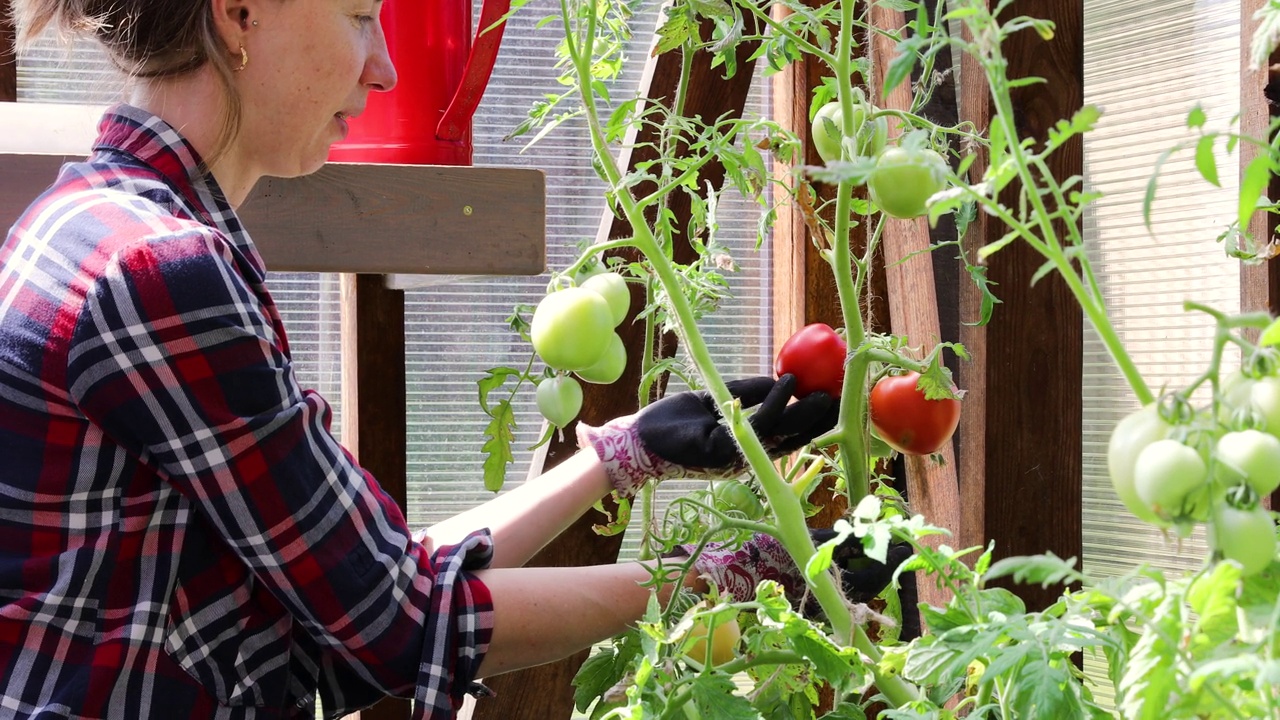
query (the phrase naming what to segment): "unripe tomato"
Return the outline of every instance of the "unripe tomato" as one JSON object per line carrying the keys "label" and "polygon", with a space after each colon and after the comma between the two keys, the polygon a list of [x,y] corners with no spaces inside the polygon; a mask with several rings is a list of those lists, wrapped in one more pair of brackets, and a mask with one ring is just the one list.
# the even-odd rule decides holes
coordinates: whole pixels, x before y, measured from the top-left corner
{"label": "unripe tomato", "polygon": [[592,366],[604,355],[613,334],[613,317],[607,301],[598,293],[581,288],[571,287],[554,292],[544,297],[535,310],[531,323],[530,336],[535,349],[544,362],[553,369],[573,371],[582,370]]}
{"label": "unripe tomato", "polygon": [[[842,129],[843,113],[839,101],[832,101],[823,106],[815,115],[811,127],[811,134],[815,149],[824,162],[830,162],[841,159],[843,138]],[[875,107],[855,100],[853,122],[854,134],[851,157],[869,156],[874,158],[883,150],[887,140],[888,124],[885,118],[881,117],[868,121],[868,116],[876,111]]]}
{"label": "unripe tomato", "polygon": [[903,147],[892,147],[881,153],[875,167],[868,180],[868,187],[872,201],[885,213],[891,216],[904,219],[915,218],[927,214],[926,201],[945,187],[947,166],[941,155],[930,149],[911,149]]}
{"label": "unripe tomato", "polygon": [[580,412],[583,401],[583,392],[578,382],[569,376],[558,375],[543,379],[537,386],[535,394],[536,404],[543,417],[558,427],[566,427]]}
{"label": "unripe tomato", "polygon": [[[712,666],[718,666],[735,659],[737,645],[742,633],[735,617],[717,624],[711,634],[710,662]],[[707,663],[707,644],[708,626],[699,618],[694,621],[688,637],[697,638],[685,653],[687,657],[699,663]]]}
{"label": "unripe tomato", "polygon": [[1168,436],[1172,427],[1160,417],[1157,406],[1151,404],[1130,414],[1120,421],[1112,432],[1109,441],[1107,458],[1109,475],[1116,494],[1130,512],[1143,521],[1160,526],[1168,525],[1138,496],[1134,482],[1134,470],[1138,455],[1149,445]]}
{"label": "unripe tomato", "polygon": [[749,520],[760,520],[764,515],[765,509],[759,498],[748,486],[736,480],[726,480],[715,483],[713,494],[716,504],[721,510],[736,511]]}
{"label": "unripe tomato", "polygon": [[1280,378],[1274,377],[1264,377],[1254,382],[1250,387],[1250,405],[1263,423],[1262,429],[1272,435],[1280,437]]}
{"label": "unripe tomato", "polygon": [[1216,457],[1219,464],[1219,477],[1229,484],[1244,479],[1259,496],[1270,495],[1280,484],[1280,439],[1258,430],[1250,429],[1227,433],[1219,439],[1216,448]]}
{"label": "unripe tomato", "polygon": [[926,398],[924,391],[918,388],[920,375],[914,371],[900,375],[882,377],[870,392],[869,405],[871,423],[881,438],[889,445],[901,453],[915,455],[928,455],[938,451],[949,441],[958,425],[962,402],[953,398],[931,400]]}
{"label": "unripe tomato", "polygon": [[811,134],[815,150],[825,163],[840,159],[842,138],[841,127],[843,117],[840,102],[832,101],[822,106],[815,115],[811,124]]}
{"label": "unripe tomato", "polygon": [[627,358],[625,345],[618,333],[612,331],[608,347],[602,357],[592,366],[583,370],[577,371],[576,376],[587,382],[597,384],[611,384],[617,381],[622,375],[626,366]]}
{"label": "unripe tomato", "polygon": [[615,272],[603,272],[589,277],[579,286],[600,294],[607,302],[611,311],[614,327],[620,325],[625,319],[630,308],[631,296],[626,280],[619,274]]}
{"label": "unripe tomato", "polygon": [[1276,542],[1275,525],[1270,514],[1260,507],[1249,509],[1236,509],[1224,503],[1215,510],[1212,529],[1210,535],[1213,548],[1222,553],[1225,559],[1236,561],[1242,566],[1242,574],[1246,576],[1255,574],[1267,568],[1276,557]]}
{"label": "unripe tomato", "polygon": [[806,326],[791,336],[783,345],[775,361],[774,369],[777,376],[793,373],[796,377],[795,397],[801,398],[820,390],[838,398],[841,393],[847,355],[847,345],[845,340],[829,326],[823,323],[815,323]]}
{"label": "unripe tomato", "polygon": [[1162,439],[1150,443],[1138,454],[1134,468],[1134,485],[1137,495],[1161,519],[1176,519],[1186,512],[1192,494],[1204,488],[1208,480],[1208,470],[1204,461],[1196,450],[1176,440]]}

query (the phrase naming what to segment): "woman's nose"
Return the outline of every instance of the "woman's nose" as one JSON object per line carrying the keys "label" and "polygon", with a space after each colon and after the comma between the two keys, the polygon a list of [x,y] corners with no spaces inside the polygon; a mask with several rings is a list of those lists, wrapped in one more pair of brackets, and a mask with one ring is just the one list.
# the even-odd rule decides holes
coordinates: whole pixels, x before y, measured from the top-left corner
{"label": "woman's nose", "polygon": [[374,91],[389,91],[397,84],[397,74],[393,63],[390,59],[385,37],[379,25],[376,43],[370,56],[366,62],[362,84]]}

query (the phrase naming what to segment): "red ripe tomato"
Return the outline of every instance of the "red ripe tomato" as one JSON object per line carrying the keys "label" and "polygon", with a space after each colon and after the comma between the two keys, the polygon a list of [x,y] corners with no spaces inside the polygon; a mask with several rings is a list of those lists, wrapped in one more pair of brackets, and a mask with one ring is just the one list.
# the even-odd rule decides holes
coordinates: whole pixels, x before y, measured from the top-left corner
{"label": "red ripe tomato", "polygon": [[847,348],[846,341],[829,326],[823,323],[815,323],[806,326],[797,332],[784,343],[776,359],[774,368],[777,375],[794,374],[797,380],[794,396],[801,398],[817,391],[824,391],[834,397],[840,397],[844,377]]}
{"label": "red ripe tomato", "polygon": [[957,399],[928,400],[924,392],[917,387],[920,375],[914,371],[901,375],[883,377],[870,392],[869,408],[872,425],[884,441],[899,452],[915,455],[929,455],[941,449],[954,433],[959,421],[961,404]]}

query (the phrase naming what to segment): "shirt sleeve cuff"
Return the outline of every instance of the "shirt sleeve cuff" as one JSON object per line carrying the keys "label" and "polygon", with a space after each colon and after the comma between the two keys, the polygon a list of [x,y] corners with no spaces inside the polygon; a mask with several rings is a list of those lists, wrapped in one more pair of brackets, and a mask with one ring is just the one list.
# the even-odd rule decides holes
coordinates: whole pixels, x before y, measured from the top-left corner
{"label": "shirt sleeve cuff", "polygon": [[487,567],[492,559],[492,538],[488,530],[480,530],[469,535],[457,544],[437,548],[432,556],[432,565],[436,572],[430,607],[427,615],[425,640],[418,675],[413,716],[414,720],[445,720],[453,718],[465,695],[472,690],[477,671],[488,650],[493,628],[493,606],[488,588],[471,572]]}

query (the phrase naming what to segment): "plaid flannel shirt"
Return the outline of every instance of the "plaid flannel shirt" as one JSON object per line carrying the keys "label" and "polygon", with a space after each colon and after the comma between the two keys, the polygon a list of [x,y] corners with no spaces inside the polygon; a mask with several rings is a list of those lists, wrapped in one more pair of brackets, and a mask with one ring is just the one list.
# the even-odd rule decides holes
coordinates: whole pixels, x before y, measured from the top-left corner
{"label": "plaid flannel shirt", "polygon": [[491,538],[481,530],[454,547],[428,549],[408,528],[399,507],[330,435],[330,406],[297,384],[279,315],[264,285],[265,271],[252,243],[191,146],[164,121],[135,107],[119,106],[104,115],[92,158],[64,166],[56,182],[21,217],[0,248],[0,717],[302,718],[314,716],[317,693],[327,716],[339,716],[391,695],[415,697],[415,718],[451,719],[470,685],[491,638],[492,607],[488,591],[470,571],[488,564]]}

